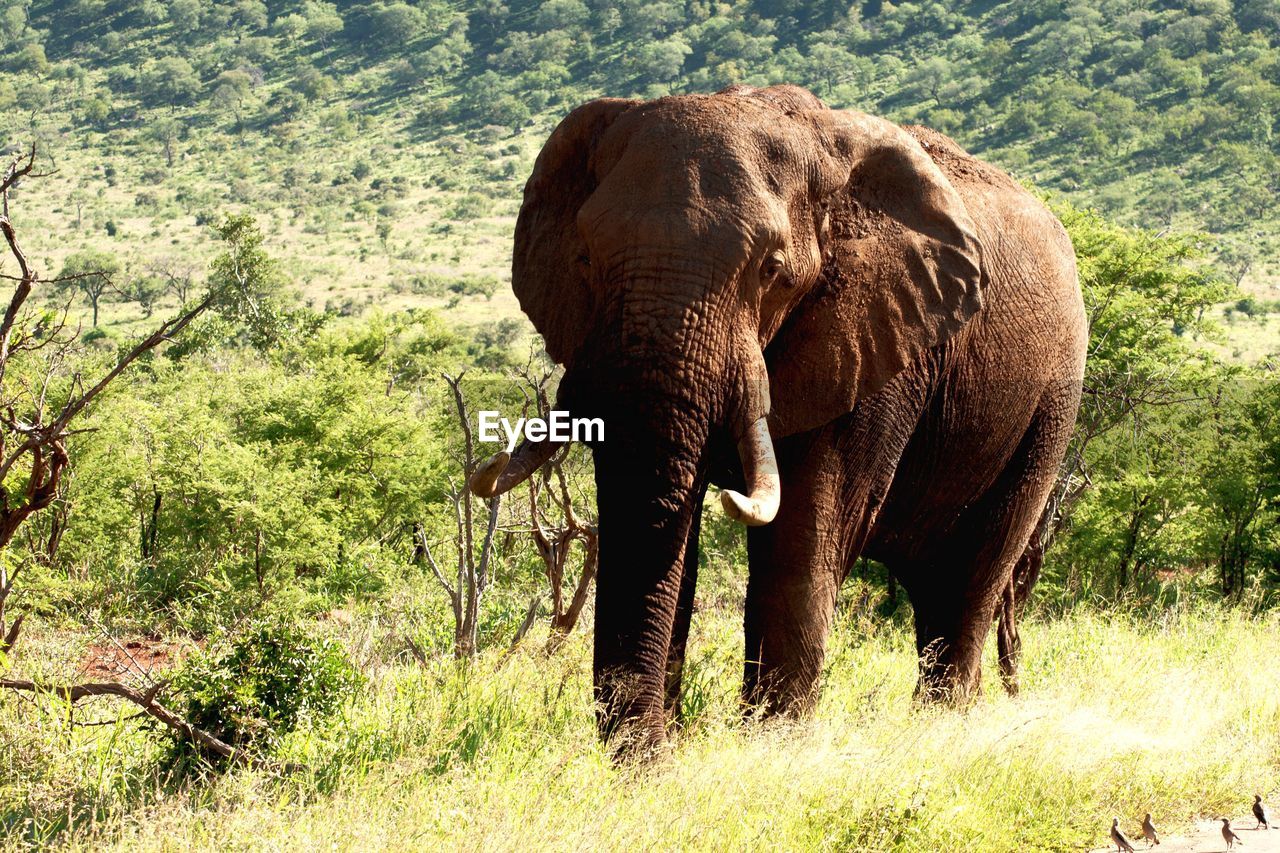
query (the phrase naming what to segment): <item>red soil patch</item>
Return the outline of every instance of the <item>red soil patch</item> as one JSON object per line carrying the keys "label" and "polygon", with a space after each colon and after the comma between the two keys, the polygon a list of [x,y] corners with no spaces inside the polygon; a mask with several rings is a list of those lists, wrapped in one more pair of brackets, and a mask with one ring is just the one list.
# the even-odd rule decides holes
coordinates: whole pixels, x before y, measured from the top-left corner
{"label": "red soil patch", "polygon": [[80,666],[82,672],[93,679],[118,680],[131,676],[140,676],[170,668],[179,662],[184,654],[178,645],[151,636],[132,640],[120,641],[118,645],[110,642],[93,644],[88,648]]}

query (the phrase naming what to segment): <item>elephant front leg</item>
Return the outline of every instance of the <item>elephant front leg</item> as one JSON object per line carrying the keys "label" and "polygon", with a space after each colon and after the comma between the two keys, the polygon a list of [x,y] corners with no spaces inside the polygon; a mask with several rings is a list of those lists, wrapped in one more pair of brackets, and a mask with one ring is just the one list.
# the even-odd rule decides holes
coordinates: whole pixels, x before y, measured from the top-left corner
{"label": "elephant front leg", "polygon": [[598,724],[602,737],[620,757],[643,757],[664,745],[666,734],[666,707],[668,660],[681,585],[682,553],[671,561],[653,561],[651,556],[632,547],[629,554],[620,548],[605,562],[606,534],[601,524],[601,571],[597,578],[594,649],[594,680]]}
{"label": "elephant front leg", "polygon": [[703,488],[694,493],[699,496],[695,501],[694,513],[684,552],[683,567],[679,593],[667,658],[666,675],[665,706],[667,721],[678,727],[684,724],[681,711],[682,685],[688,637],[690,631],[696,586],[699,555],[699,543]]}
{"label": "elephant front leg", "polygon": [[780,512],[772,524],[748,531],[750,570],[745,607],[745,632],[746,644],[743,691],[744,711],[766,714],[802,714],[813,708],[825,659],[825,643],[834,614],[839,584],[843,577],[845,562],[839,525],[833,509],[838,478],[829,461],[815,453],[806,460],[789,460],[783,475],[783,492]]}
{"label": "elephant front leg", "polygon": [[[750,713],[801,715],[808,712],[816,702],[820,678],[825,660],[825,643],[834,614],[838,584],[835,575],[823,569],[792,571],[779,566],[763,566],[753,557],[746,604],[745,626],[746,644],[743,691],[744,710]],[[808,551],[817,535],[802,547]]]}

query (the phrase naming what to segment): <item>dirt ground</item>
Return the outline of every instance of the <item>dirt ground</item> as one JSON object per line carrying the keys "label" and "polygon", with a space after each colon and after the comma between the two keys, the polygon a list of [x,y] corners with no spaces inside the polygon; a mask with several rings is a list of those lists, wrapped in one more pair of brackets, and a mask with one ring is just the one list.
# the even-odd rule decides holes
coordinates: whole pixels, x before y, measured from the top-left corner
{"label": "dirt ground", "polygon": [[170,668],[181,659],[183,651],[178,645],[151,637],[141,638],[113,643],[96,643],[90,646],[80,664],[79,670],[87,677],[97,680],[126,680],[130,677],[143,676]]}
{"label": "dirt ground", "polygon": [[[1193,831],[1184,835],[1162,834],[1160,847],[1150,847],[1160,853],[1222,853],[1228,849],[1221,833],[1221,820],[1202,820],[1197,823]],[[1250,816],[1246,818],[1233,817],[1231,823],[1233,831],[1240,837],[1233,850],[1239,850],[1243,853],[1280,853],[1280,827],[1270,831],[1254,828],[1256,821]],[[1121,827],[1134,845],[1135,850],[1142,851],[1148,847],[1148,843],[1141,837],[1140,820],[1122,821]],[[1091,853],[1117,850],[1114,845],[1093,848]],[[1153,819],[1153,823],[1159,828],[1159,821]],[[1109,826],[1104,830],[1109,834]]]}

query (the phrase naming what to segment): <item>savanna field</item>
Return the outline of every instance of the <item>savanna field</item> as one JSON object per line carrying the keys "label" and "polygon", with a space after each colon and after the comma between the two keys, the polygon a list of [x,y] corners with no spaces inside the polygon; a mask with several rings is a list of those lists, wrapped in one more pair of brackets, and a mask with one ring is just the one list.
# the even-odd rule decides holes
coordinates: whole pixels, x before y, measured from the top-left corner
{"label": "savanna field", "polygon": [[[1245,828],[1255,792],[1280,806],[1280,387],[1274,379],[1280,351],[1280,7],[1272,0],[789,3],[614,0],[374,0],[0,0],[0,312],[0,626],[0,849],[452,849],[1081,850],[1105,847],[1113,815],[1132,831],[1145,811],[1171,836],[1226,814]],[[574,447],[498,502],[473,497],[465,478],[495,448],[473,442],[477,411],[545,412],[561,376],[511,292],[511,244],[523,186],[549,133],[574,106],[601,95],[645,98],[787,81],[806,86],[829,104],[937,128],[1043,197],[1073,239],[1089,334],[1083,404],[1038,535],[1044,568],[1023,616],[1020,694],[1005,693],[989,638],[980,697],[961,710],[916,703],[917,658],[910,602],[882,566],[861,559],[842,590],[816,710],[803,721],[743,719],[745,533],[707,496],[679,726],[655,761],[617,764],[596,733],[591,661],[598,523],[590,452]]]}
{"label": "savanna field", "polygon": [[[280,757],[307,765],[287,775],[246,770],[178,785],[156,763],[164,747],[126,721],[67,734],[66,714],[51,703],[7,708],[1,731],[14,780],[5,789],[12,845],[51,842],[74,849],[275,849],[608,847],[618,838],[641,848],[1076,850],[1103,844],[1109,817],[1153,811],[1174,827],[1207,813],[1240,811],[1241,791],[1275,789],[1280,706],[1271,672],[1278,647],[1276,618],[1185,606],[1161,614],[1080,612],[1027,624],[1023,695],[1010,700],[989,675],[985,695],[966,713],[912,706],[914,645],[906,625],[844,616],[835,634],[825,693],[813,720],[796,726],[742,724],[735,704],[741,657],[738,618],[721,609],[697,617],[685,707],[689,721],[668,758],[646,769],[616,769],[598,743],[591,717],[588,643],[575,640],[551,658],[537,651],[487,654],[468,666],[441,659],[425,667],[386,656],[376,616],[326,631],[354,651],[369,681],[324,724],[302,726],[279,746]],[[49,634],[30,641],[49,662],[65,658],[67,635]],[[77,716],[113,721],[115,713],[100,711]]]}

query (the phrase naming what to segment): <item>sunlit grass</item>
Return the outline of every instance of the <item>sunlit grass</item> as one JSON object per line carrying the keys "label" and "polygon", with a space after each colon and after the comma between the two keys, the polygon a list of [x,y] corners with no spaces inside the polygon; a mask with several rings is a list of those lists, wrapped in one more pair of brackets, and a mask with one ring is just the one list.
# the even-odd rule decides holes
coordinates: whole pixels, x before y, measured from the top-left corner
{"label": "sunlit grass", "polygon": [[[1027,625],[1022,697],[1002,694],[989,661],[985,696],[966,712],[913,707],[914,650],[908,631],[897,626],[842,626],[834,639],[826,688],[814,720],[792,725],[740,725],[735,697],[740,671],[738,617],[726,611],[701,614],[691,657],[686,706],[693,720],[669,757],[648,769],[614,769],[595,740],[590,707],[588,642],[581,636],[550,659],[532,645],[504,660],[494,654],[469,669],[445,660],[426,669],[397,664],[381,670],[339,721],[293,737],[287,758],[305,763],[309,770],[286,780],[247,770],[215,782],[158,789],[143,739],[129,724],[72,736],[53,716],[7,699],[0,707],[0,743],[23,752],[42,780],[3,782],[26,801],[4,805],[14,841],[53,837],[70,847],[213,848],[626,848],[952,850],[1075,849],[1104,841],[1110,816],[1154,812],[1169,829],[1200,815],[1243,811],[1253,790],[1272,791],[1280,780],[1280,700],[1270,671],[1280,649],[1276,620],[1210,610],[1142,619],[1082,613]],[[82,806],[70,833],[53,802],[62,794]]]}

